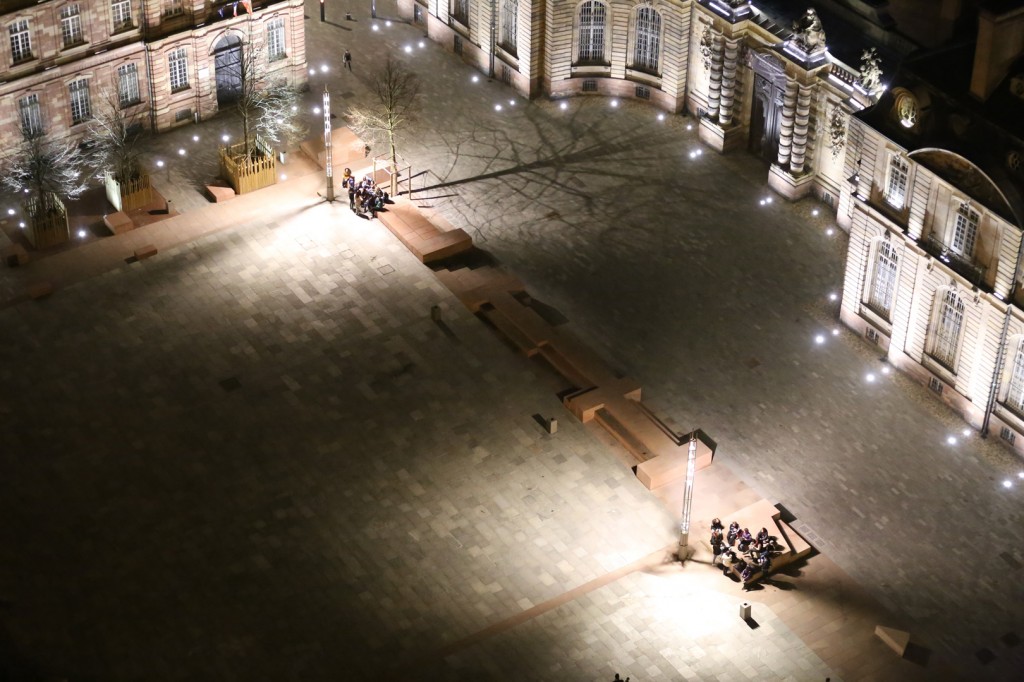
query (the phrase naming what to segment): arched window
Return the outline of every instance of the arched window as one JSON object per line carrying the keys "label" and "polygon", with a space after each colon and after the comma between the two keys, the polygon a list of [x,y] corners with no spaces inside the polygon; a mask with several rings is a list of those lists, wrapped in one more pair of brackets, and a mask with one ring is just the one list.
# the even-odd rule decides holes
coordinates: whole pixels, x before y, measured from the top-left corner
{"label": "arched window", "polygon": [[606,9],[603,3],[593,0],[589,0],[579,7],[579,42],[578,61],[603,63],[605,59],[604,53]]}
{"label": "arched window", "polygon": [[660,46],[660,27],[661,23],[660,14],[651,7],[639,7],[636,13],[633,68],[653,73],[658,73]]}
{"label": "arched window", "polygon": [[1014,357],[1008,390],[1005,402],[1010,407],[1019,412],[1024,413],[1024,340],[1021,340],[1017,347],[1016,353]]}
{"label": "arched window", "polygon": [[512,54],[516,54],[517,44],[517,24],[518,0],[501,0],[501,24],[500,45],[507,51]]}
{"label": "arched window", "polygon": [[870,307],[885,318],[890,319],[896,284],[898,257],[894,248],[888,240],[881,240],[877,249],[868,301]]}
{"label": "arched window", "polygon": [[934,338],[931,356],[950,369],[954,368],[959,341],[962,329],[964,310],[964,303],[952,288],[942,292],[936,317]]}

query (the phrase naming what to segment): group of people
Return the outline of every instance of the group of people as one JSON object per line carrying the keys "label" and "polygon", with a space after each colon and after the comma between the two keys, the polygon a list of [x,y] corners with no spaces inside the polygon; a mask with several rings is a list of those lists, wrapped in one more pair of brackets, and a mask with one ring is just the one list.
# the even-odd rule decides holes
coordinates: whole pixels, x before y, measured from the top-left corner
{"label": "group of people", "polygon": [[731,522],[727,531],[719,518],[714,518],[711,525],[711,544],[714,557],[712,565],[721,565],[725,574],[734,567],[740,574],[741,580],[746,584],[758,571],[767,574],[772,569],[772,556],[776,551],[776,537],[770,535],[765,527],[754,535],[746,528],[741,528],[737,522]]}
{"label": "group of people", "polygon": [[357,181],[349,168],[345,168],[342,180],[342,187],[348,190],[350,209],[360,215],[369,214],[371,218],[376,218],[377,211],[382,211],[390,198],[387,192],[375,184],[371,176],[367,174],[362,181]]}

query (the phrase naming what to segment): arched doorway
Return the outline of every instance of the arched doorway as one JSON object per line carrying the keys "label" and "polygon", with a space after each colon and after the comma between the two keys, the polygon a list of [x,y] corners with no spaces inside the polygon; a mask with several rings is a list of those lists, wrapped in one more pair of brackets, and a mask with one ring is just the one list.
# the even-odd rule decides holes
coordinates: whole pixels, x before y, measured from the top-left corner
{"label": "arched doorway", "polygon": [[243,47],[240,37],[235,34],[226,34],[216,44],[214,48],[214,60],[218,107],[235,102],[241,94],[243,73],[242,72]]}

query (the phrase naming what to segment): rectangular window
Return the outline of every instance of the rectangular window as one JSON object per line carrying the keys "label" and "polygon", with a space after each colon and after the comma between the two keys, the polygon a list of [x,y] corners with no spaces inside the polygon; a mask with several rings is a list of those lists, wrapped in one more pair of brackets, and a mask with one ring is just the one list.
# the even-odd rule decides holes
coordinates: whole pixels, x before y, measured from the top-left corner
{"label": "rectangular window", "polygon": [[23,19],[12,24],[9,28],[12,60],[15,64],[32,59],[31,39],[28,20]]}
{"label": "rectangular window", "polygon": [[957,350],[963,321],[964,309],[964,303],[952,289],[943,292],[939,307],[936,323],[934,343],[931,355],[937,360],[951,370],[954,370]]}
{"label": "rectangular window", "polygon": [[960,204],[956,214],[956,220],[952,242],[950,246],[953,251],[966,258],[973,257],[975,243],[980,217],[979,213],[971,208],[968,201]]}
{"label": "rectangular window", "polygon": [[469,4],[470,0],[453,0],[452,7],[452,15],[454,19],[463,25],[469,27]]}
{"label": "rectangular window", "polygon": [[1024,342],[1018,344],[1017,351],[1015,355],[1013,364],[1009,386],[1005,403],[1019,413],[1024,413]]}
{"label": "rectangular window", "polygon": [[132,27],[131,7],[130,0],[113,0],[111,4],[114,30],[115,32],[121,30]]}
{"label": "rectangular window", "polygon": [[187,56],[185,48],[179,48],[171,52],[168,59],[169,69],[169,79],[172,92],[176,92],[185,89],[189,87],[188,76],[188,69]]}
{"label": "rectangular window", "polygon": [[875,260],[875,265],[868,302],[870,307],[888,320],[890,317],[895,290],[898,262],[898,257],[892,245],[887,241],[880,241]]}
{"label": "rectangular window", "polygon": [[117,68],[118,88],[118,94],[119,104],[122,108],[130,106],[139,102],[140,98],[137,67],[135,63],[128,63]]}
{"label": "rectangular window", "polygon": [[285,46],[285,26],[283,17],[269,22],[267,26],[267,46],[268,60],[273,61],[286,57]]}
{"label": "rectangular window", "polygon": [[167,0],[163,11],[163,15],[168,17],[180,15],[184,13],[184,7],[183,0]]}
{"label": "rectangular window", "polygon": [[36,94],[31,94],[19,99],[19,113],[21,126],[23,133],[27,136],[40,135],[43,131],[42,119],[38,95]]}
{"label": "rectangular window", "polygon": [[501,39],[500,43],[503,48],[511,54],[516,54],[517,46],[517,26],[518,0],[501,0]]}
{"label": "rectangular window", "polygon": [[91,106],[88,80],[84,79],[80,79],[71,83],[69,86],[72,124],[76,125],[91,119]]}
{"label": "rectangular window", "polygon": [[79,5],[67,5],[61,9],[61,30],[63,47],[67,48],[84,43],[81,20]]}
{"label": "rectangular window", "polygon": [[889,168],[885,193],[885,201],[894,208],[902,210],[905,204],[909,169],[907,161],[900,156],[895,154],[890,157]]}

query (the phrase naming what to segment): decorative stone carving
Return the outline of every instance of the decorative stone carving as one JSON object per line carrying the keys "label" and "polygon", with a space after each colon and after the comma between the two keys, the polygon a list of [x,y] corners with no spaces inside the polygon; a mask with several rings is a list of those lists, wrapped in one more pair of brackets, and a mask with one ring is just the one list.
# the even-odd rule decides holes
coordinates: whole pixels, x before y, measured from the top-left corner
{"label": "decorative stone carving", "polygon": [[833,159],[838,158],[845,144],[847,127],[846,114],[838,103],[834,103],[831,109],[829,117],[829,124],[830,146]]}
{"label": "decorative stone carving", "polygon": [[859,84],[868,94],[874,94],[881,89],[881,82],[882,72],[880,66],[880,60],[874,47],[863,50],[861,57]]}
{"label": "decorative stone carving", "polygon": [[705,71],[710,70],[711,64],[712,47],[713,41],[713,33],[710,25],[706,26],[701,34],[699,48],[702,64]]}
{"label": "decorative stone carving", "polygon": [[809,8],[801,18],[795,21],[792,27],[794,34],[794,44],[808,54],[825,49],[825,36],[822,25],[814,9]]}

